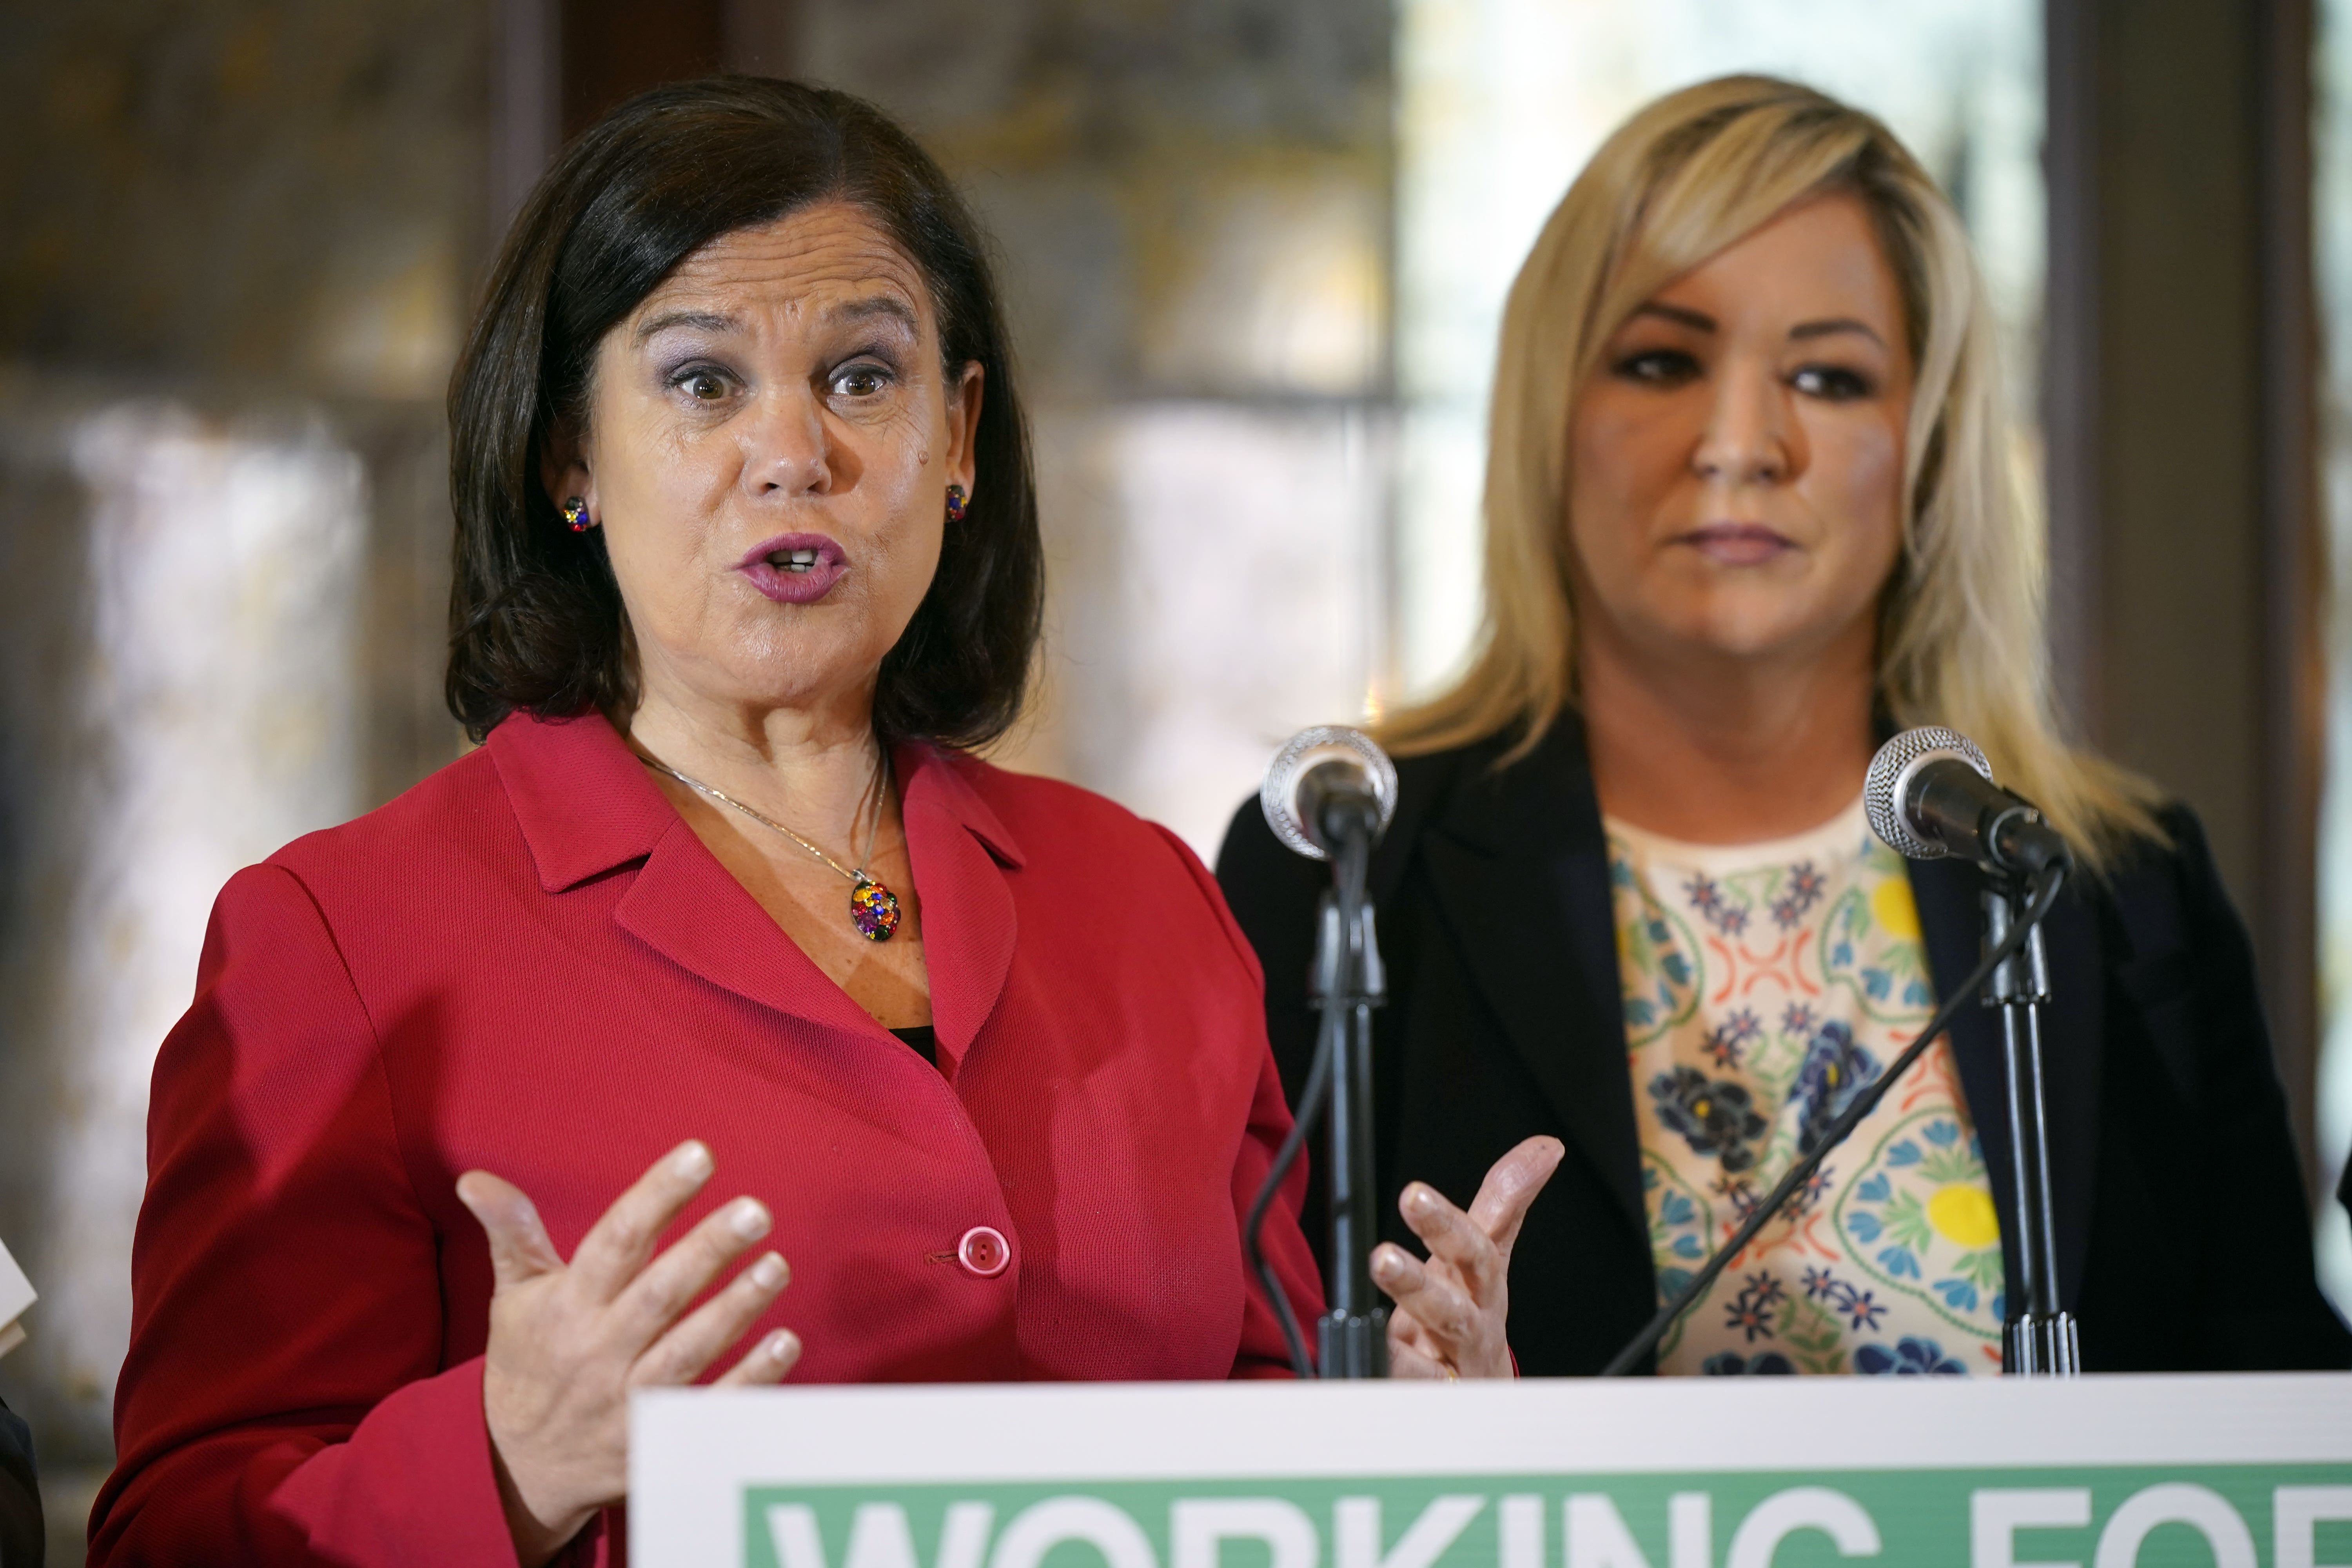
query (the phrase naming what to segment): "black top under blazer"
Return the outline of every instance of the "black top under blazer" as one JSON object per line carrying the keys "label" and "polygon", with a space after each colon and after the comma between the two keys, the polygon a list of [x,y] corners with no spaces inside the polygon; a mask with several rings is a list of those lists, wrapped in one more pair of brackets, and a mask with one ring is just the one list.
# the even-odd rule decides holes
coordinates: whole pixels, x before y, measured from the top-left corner
{"label": "black top under blazer", "polygon": [[[1374,1113],[1384,1236],[1414,1247],[1394,1207],[1403,1182],[1420,1178],[1466,1206],[1492,1163],[1527,1136],[1563,1139],[1569,1154],[1529,1213],[1511,1268],[1510,1343],[1525,1373],[1592,1374],[1642,1328],[1660,1302],[1647,1237],[1605,840],[1579,720],[1564,717],[1528,756],[1497,771],[1502,739],[1401,761],[1399,811],[1374,855],[1370,879],[1391,998],[1376,1020]],[[2195,816],[2177,805],[2162,813],[2171,847],[2147,846],[2100,882],[2081,878],[2063,895],[2045,929],[2053,994],[2044,1018],[2061,1303],[2078,1316],[2084,1367],[2101,1371],[2347,1367],[2352,1338],[2315,1286],[2308,1206],[2261,1008],[2250,942],[2221,883]],[[1280,846],[1253,800],[1236,815],[1219,858],[1218,879],[1265,968],[1269,1030],[1286,1089],[1296,1100],[1316,1043],[1307,994],[1317,902],[1329,871]],[[1927,961],[1940,989],[1965,978],[1980,952],[1978,868],[1946,859],[1910,867]],[[2011,1199],[1997,1016],[1969,1007],[1952,1029],[1957,1063],[2004,1223]],[[2004,1262],[2017,1278],[2015,1241],[2003,1223]],[[1307,1214],[1327,1214],[1318,1174]]]}

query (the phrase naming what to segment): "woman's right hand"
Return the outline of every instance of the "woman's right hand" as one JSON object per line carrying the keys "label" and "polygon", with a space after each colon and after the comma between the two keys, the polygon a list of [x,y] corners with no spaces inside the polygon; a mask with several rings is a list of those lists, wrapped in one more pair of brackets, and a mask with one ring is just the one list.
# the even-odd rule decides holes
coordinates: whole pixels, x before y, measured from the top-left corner
{"label": "woman's right hand", "polygon": [[[713,1173],[713,1159],[705,1144],[691,1140],[667,1153],[611,1206],[582,1241],[568,1267],[556,1253],[529,1197],[512,1184],[480,1169],[461,1175],[456,1190],[488,1235],[495,1277],[484,1381],[488,1426],[509,1523],[523,1568],[546,1563],[601,1509],[621,1501],[626,1488],[627,1394],[633,1387],[689,1384],[742,1335],[789,1282],[785,1260],[770,1251],[681,1321],[678,1315],[717,1276],[772,1228],[768,1209],[748,1195],[723,1205],[658,1258],[652,1256],[657,1238]],[[772,1384],[790,1371],[802,1348],[789,1330],[772,1332],[717,1382],[726,1385]]]}

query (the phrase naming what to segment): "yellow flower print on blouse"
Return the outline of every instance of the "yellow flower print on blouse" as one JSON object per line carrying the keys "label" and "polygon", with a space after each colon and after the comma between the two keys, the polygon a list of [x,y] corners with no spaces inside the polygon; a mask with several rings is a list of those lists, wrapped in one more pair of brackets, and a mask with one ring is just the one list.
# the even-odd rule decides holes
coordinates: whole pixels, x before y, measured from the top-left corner
{"label": "yellow flower print on blouse", "polygon": [[1963,1182],[1941,1187],[1927,1200],[1927,1212],[1933,1229],[1959,1248],[1973,1249],[1997,1246],[2000,1238],[1997,1212],[1989,1193],[1982,1187]]}
{"label": "yellow flower print on blouse", "polygon": [[1890,878],[1878,885],[1869,900],[1872,914],[1889,937],[1898,942],[1917,942],[1922,934],[1914,897],[1907,878]]}

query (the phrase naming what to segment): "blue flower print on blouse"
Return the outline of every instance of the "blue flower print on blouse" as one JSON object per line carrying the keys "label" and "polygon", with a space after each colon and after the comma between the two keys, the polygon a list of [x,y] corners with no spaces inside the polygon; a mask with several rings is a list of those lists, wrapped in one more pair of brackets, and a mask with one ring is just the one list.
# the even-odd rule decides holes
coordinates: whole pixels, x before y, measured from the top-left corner
{"label": "blue flower print on blouse", "polygon": [[1706,1032],[1699,1048],[1720,1068],[1730,1069],[1740,1068],[1745,1048],[1761,1037],[1764,1027],[1752,1010],[1743,1008],[1733,1011],[1720,1026]]}
{"label": "blue flower print on blouse", "polygon": [[1745,1357],[1735,1352],[1720,1352],[1706,1357],[1701,1365],[1701,1374],[1708,1376],[1768,1375],[1794,1375],[1796,1370],[1788,1358],[1776,1352],[1767,1351]]}
{"label": "blue flower print on blouse", "polygon": [[1962,1363],[1946,1355],[1937,1341],[1905,1335],[1892,1351],[1876,1343],[1862,1345],[1853,1355],[1857,1372],[1875,1375],[1966,1375],[1967,1369]]}
{"label": "blue flower print on blouse", "polygon": [[1821,900],[1827,886],[1827,879],[1810,859],[1789,868],[1780,896],[1770,902],[1770,913],[1776,924],[1784,931],[1795,929]]}
{"label": "blue flower print on blouse", "polygon": [[1706,921],[1726,936],[1739,936],[1747,928],[1748,914],[1747,907],[1730,902],[1718,884],[1703,874],[1692,879],[1684,889],[1685,896]]}
{"label": "blue flower print on blouse", "polygon": [[1799,1133],[1800,1150],[1810,1153],[1834,1120],[1876,1076],[1880,1066],[1872,1053],[1854,1040],[1850,1025],[1834,1019],[1823,1025],[1809,1043],[1790,1095],[1801,1108]]}
{"label": "blue flower print on blouse", "polygon": [[1717,1156],[1726,1173],[1746,1172],[1755,1164],[1758,1155],[1752,1145],[1766,1135],[1769,1123],[1755,1108],[1748,1089],[1733,1081],[1709,1079],[1695,1068],[1681,1064],[1652,1079],[1650,1089],[1661,1125],[1685,1138],[1696,1154]]}

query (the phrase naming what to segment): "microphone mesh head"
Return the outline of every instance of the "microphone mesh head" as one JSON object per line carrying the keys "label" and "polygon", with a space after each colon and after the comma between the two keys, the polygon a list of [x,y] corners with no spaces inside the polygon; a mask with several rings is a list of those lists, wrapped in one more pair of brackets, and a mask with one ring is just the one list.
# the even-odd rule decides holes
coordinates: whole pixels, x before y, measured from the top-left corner
{"label": "microphone mesh head", "polygon": [[1283,745],[1269,765],[1261,786],[1261,804],[1266,821],[1278,838],[1293,851],[1315,859],[1328,858],[1325,849],[1316,843],[1299,812],[1297,793],[1299,782],[1318,764],[1336,758],[1351,761],[1363,769],[1379,808],[1378,837],[1393,818],[1397,801],[1397,777],[1392,761],[1366,733],[1345,726],[1318,726],[1301,731]]}
{"label": "microphone mesh head", "polygon": [[1874,755],[1866,773],[1864,794],[1865,811],[1872,829],[1885,845],[1909,859],[1933,859],[1948,854],[1943,846],[1913,833],[1905,820],[1901,801],[1912,773],[1923,763],[1937,757],[1954,757],[1968,763],[1989,782],[1995,782],[1988,760],[1972,742],[1950,729],[1930,726],[1907,730],[1885,743]]}

